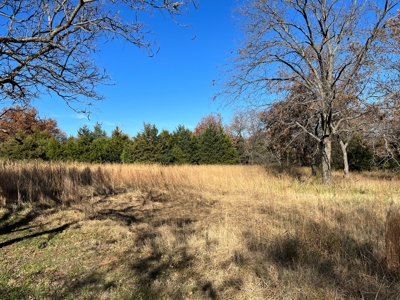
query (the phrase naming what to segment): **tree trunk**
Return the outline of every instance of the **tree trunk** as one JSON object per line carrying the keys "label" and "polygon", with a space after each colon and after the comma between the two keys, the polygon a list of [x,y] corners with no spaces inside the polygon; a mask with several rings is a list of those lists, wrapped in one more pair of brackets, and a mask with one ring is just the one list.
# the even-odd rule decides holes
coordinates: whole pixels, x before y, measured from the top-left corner
{"label": "tree trunk", "polygon": [[314,178],[317,174],[317,168],[316,161],[314,157],[312,157],[311,164],[311,169],[312,175]]}
{"label": "tree trunk", "polygon": [[315,145],[315,149],[311,154],[311,168],[312,176],[316,176],[317,174],[317,162],[316,158],[319,153],[319,143],[316,143]]}
{"label": "tree trunk", "polygon": [[286,166],[289,167],[289,153],[290,152],[286,151]]}
{"label": "tree trunk", "polygon": [[343,171],[344,173],[344,178],[349,178],[349,165],[348,160],[347,149],[348,143],[343,143],[342,139],[341,141],[340,139],[339,142],[341,147],[343,159],[344,167]]}
{"label": "tree trunk", "polygon": [[325,135],[322,139],[321,143],[322,163],[322,182],[325,184],[330,185],[331,183],[331,156],[332,144],[331,135],[329,134],[330,135]]}

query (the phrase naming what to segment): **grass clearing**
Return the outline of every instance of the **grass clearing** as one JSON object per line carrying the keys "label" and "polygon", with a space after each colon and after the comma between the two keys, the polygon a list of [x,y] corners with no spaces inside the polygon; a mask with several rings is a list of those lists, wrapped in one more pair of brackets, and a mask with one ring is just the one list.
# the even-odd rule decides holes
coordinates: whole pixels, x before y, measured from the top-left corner
{"label": "grass clearing", "polygon": [[[0,299],[358,299],[398,299],[400,292],[399,277],[388,272],[385,259],[385,217],[389,206],[398,204],[400,197],[400,181],[391,175],[378,172],[353,174],[350,180],[345,181],[338,172],[333,174],[333,185],[328,187],[309,177],[307,168],[287,173],[255,166],[206,166],[94,165],[33,163],[4,163],[0,168],[0,175],[7,171],[17,182],[0,183],[3,205],[0,210]],[[37,185],[28,182],[34,170]]]}

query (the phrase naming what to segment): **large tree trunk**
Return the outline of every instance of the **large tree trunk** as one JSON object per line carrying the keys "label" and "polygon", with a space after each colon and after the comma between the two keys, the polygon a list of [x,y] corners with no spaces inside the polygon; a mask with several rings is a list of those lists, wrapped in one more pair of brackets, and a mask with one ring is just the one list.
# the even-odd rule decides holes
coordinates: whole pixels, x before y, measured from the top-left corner
{"label": "large tree trunk", "polygon": [[348,160],[347,149],[348,143],[345,143],[341,140],[339,140],[340,145],[341,147],[343,159],[344,167],[343,171],[344,173],[344,178],[348,178],[349,176],[349,165]]}
{"label": "large tree trunk", "polygon": [[325,184],[330,185],[331,183],[331,156],[332,144],[331,135],[329,134],[330,135],[325,135],[322,139],[321,143],[322,163],[322,182]]}

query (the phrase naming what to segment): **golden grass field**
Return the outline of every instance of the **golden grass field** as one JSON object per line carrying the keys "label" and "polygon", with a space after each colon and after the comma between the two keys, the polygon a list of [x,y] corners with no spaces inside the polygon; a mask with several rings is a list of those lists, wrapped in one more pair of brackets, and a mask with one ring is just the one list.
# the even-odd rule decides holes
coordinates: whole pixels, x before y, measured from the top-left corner
{"label": "golden grass field", "polygon": [[178,166],[134,165],[92,165],[30,162],[1,162],[0,168],[0,299],[400,299],[400,276],[387,270],[385,254],[385,220],[388,209],[400,203],[400,182],[394,174],[380,172],[355,173],[346,181],[340,172],[334,173],[332,186],[321,185],[319,178],[311,178],[309,169],[294,169],[282,172],[276,169],[257,166]]}

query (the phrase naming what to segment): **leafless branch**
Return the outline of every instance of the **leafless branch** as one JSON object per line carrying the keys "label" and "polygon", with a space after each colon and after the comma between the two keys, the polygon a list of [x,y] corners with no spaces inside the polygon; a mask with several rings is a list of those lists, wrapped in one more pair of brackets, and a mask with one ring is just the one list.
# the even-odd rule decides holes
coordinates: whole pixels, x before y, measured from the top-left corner
{"label": "leafless branch", "polygon": [[[313,114],[319,116],[319,136],[315,135],[314,126],[309,126],[298,120],[293,120],[300,128],[322,144],[323,168],[323,181],[330,183],[330,157],[332,136],[347,132],[354,124],[379,103],[385,103],[398,96],[400,90],[399,71],[400,54],[398,40],[393,39],[393,30],[400,1],[396,0],[375,1],[371,0],[354,1],[342,0],[252,0],[238,8],[240,16],[239,28],[243,30],[244,38],[226,72],[221,91],[217,96],[230,103],[244,100],[251,103],[278,101],[290,101],[303,104],[313,102],[309,107]],[[310,97],[289,92],[299,88]],[[348,96],[355,97],[350,101],[344,101]]]}
{"label": "leafless branch", "polygon": [[[179,24],[178,17],[186,14],[190,3],[196,7],[195,0],[184,0],[172,2],[164,0],[121,0],[111,1],[89,0],[56,0],[52,1],[42,0],[4,0],[0,5],[0,101],[7,99],[13,100],[15,104],[25,104],[45,93],[53,93],[64,99],[70,106],[80,110],[89,109],[93,100],[100,100],[104,97],[97,92],[97,86],[109,83],[109,78],[103,67],[99,67],[92,54],[96,53],[99,43],[119,38],[137,46],[148,50],[150,54],[157,48],[155,42],[149,39],[150,27],[141,20],[144,15],[155,11],[166,12],[174,22]],[[123,10],[131,12],[130,20],[120,14]],[[78,108],[76,103],[82,103],[89,106]]]}

